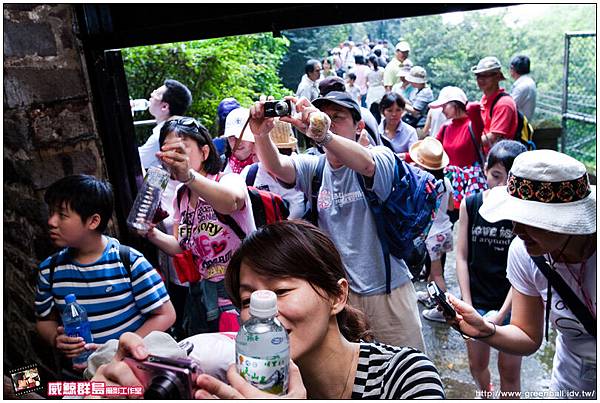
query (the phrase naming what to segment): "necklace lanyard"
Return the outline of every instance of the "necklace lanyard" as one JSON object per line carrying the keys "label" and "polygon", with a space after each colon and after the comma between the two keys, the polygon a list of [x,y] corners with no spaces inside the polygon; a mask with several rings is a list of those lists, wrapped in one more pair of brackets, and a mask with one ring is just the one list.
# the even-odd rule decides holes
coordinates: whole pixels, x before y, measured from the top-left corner
{"label": "necklace lanyard", "polygon": [[196,206],[195,206],[193,215],[190,220],[189,211],[192,193],[188,186],[187,191],[188,195],[188,199],[186,207],[185,220],[184,224],[187,226],[185,236],[183,240],[185,245],[188,247],[190,246],[192,236],[191,236],[194,223],[196,219],[200,202],[199,197],[196,202]]}

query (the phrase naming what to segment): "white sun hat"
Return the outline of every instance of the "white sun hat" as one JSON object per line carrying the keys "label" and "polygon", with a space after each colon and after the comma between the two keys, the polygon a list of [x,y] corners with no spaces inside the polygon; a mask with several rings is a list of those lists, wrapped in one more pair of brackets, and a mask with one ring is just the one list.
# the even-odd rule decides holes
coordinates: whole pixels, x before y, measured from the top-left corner
{"label": "white sun hat", "polygon": [[[249,109],[240,107],[232,110],[226,117],[224,133],[224,137],[228,137],[232,136],[239,137],[240,134],[249,116]],[[255,142],[254,136],[250,129],[249,125],[247,125],[242,136],[242,140],[251,142]]]}
{"label": "white sun hat", "polygon": [[496,222],[505,219],[560,234],[582,235],[596,233],[596,186],[590,186],[586,168],[581,162],[565,154],[550,150],[536,150],[523,153],[517,156],[509,173],[508,185],[491,189],[479,212],[484,219],[490,222]]}
{"label": "white sun hat", "polygon": [[457,101],[462,103],[466,105],[467,101],[467,97],[463,90],[457,87],[452,86],[448,86],[443,88],[440,92],[437,100],[429,104],[429,108],[437,108],[441,107],[447,103],[451,101]]}
{"label": "white sun hat", "polygon": [[410,69],[409,73],[405,76],[406,81],[419,84],[422,83],[427,83],[428,80],[426,71],[423,67],[419,66],[415,66]]}

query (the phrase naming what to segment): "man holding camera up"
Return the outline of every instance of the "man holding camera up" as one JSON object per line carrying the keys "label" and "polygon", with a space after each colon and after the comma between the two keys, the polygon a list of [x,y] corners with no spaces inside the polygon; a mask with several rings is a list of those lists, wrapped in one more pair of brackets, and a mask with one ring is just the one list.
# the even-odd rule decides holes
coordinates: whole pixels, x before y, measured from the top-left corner
{"label": "man holding camera up", "polygon": [[[321,184],[318,194],[318,223],[332,238],[341,254],[350,282],[349,302],[355,307],[360,309],[369,317],[375,337],[379,342],[399,346],[409,346],[424,351],[424,345],[415,293],[407,267],[403,261],[392,256],[391,293],[386,295],[385,264],[375,222],[366,199],[359,185],[357,173],[363,176],[367,188],[372,189],[382,201],[390,194],[395,161],[392,151],[382,146],[366,148],[356,142],[364,127],[359,106],[348,93],[334,91],[311,102],[305,98],[288,98],[295,106],[297,113],[292,116],[284,116],[279,119],[290,123],[313,140],[325,150],[325,162]],[[255,135],[257,155],[264,166],[286,186],[299,188],[310,200],[312,180],[321,157],[309,155],[284,156],[278,153],[268,134],[273,127],[273,118],[264,116],[264,102],[256,102],[251,109],[250,128]]]}

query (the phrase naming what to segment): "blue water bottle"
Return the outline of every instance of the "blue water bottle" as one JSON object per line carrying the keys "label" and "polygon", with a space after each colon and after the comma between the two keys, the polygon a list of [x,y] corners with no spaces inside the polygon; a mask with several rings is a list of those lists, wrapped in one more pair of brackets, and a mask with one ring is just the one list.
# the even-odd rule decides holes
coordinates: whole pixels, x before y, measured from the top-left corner
{"label": "blue water bottle", "polygon": [[[93,338],[91,333],[91,329],[86,310],[76,302],[76,298],[74,294],[67,294],[65,298],[66,307],[63,312],[62,318],[65,334],[70,337],[83,337],[86,343],[93,343]],[[92,351],[85,351],[73,359],[73,364],[80,364],[87,363],[87,359],[91,355]]]}

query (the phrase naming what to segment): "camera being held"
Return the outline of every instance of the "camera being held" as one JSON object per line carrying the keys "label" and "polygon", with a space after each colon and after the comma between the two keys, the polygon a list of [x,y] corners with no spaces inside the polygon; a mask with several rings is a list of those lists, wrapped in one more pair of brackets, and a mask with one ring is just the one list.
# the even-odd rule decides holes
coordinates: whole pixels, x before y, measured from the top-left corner
{"label": "camera being held", "polygon": [[281,100],[277,101],[266,101],[264,104],[264,117],[272,117],[291,116],[294,112],[294,106],[290,100]]}
{"label": "camera being held", "polygon": [[141,382],[144,389],[144,398],[149,399],[193,399],[196,379],[202,372],[198,362],[190,358],[179,358],[175,359],[150,355],[146,360],[140,361],[127,357],[124,360],[131,369],[135,375]]}

